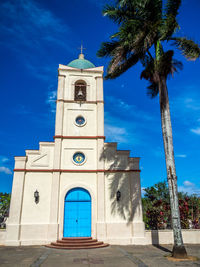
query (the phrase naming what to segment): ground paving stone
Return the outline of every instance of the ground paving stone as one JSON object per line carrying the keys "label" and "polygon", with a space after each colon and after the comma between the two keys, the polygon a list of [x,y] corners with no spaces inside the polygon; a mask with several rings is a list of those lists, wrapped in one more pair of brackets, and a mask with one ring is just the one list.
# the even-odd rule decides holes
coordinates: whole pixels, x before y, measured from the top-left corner
{"label": "ground paving stone", "polygon": [[[41,246],[15,247],[0,247],[0,267],[69,267],[82,267],[86,266],[91,267],[163,267],[175,266],[182,267],[189,266],[200,267],[200,260],[193,262],[190,261],[186,262],[171,262],[165,257],[171,253],[172,246],[168,245],[157,246],[128,246],[112,246],[105,248],[98,249],[74,250],[64,250],[52,249]],[[200,245],[186,245],[186,248],[189,255],[198,257],[200,259]]]}
{"label": "ground paving stone", "polygon": [[41,247],[34,247],[30,246],[32,247],[0,247],[0,266],[11,267],[28,267],[40,256],[41,252]]}

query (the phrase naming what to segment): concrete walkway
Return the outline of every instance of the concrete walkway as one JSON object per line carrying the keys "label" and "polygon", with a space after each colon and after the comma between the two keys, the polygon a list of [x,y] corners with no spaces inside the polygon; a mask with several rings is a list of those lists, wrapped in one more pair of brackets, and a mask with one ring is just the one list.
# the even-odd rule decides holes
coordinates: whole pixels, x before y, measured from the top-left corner
{"label": "concrete walkway", "polygon": [[66,267],[64,266],[75,267],[85,266],[94,267],[132,267],[136,266],[141,267],[156,267],[179,266],[181,267],[186,266],[200,266],[200,245],[187,245],[186,247],[189,255],[199,257],[199,261],[191,261],[171,262],[165,257],[170,254],[172,246],[167,245],[163,245],[159,247],[151,246],[111,246],[107,248],[82,250],[64,250],[52,249],[41,246],[15,247],[0,247],[0,266],[11,267]]}

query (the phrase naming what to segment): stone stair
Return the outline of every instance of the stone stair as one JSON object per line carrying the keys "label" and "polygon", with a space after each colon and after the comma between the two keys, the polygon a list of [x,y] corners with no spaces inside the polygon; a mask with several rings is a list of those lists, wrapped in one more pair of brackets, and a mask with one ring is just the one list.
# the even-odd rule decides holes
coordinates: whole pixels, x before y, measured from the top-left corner
{"label": "stone stair", "polygon": [[100,248],[109,246],[109,244],[104,244],[103,242],[99,241],[96,239],[92,239],[92,237],[79,237],[75,238],[62,238],[62,240],[57,240],[56,242],[52,242],[51,244],[45,246],[50,248],[65,249],[85,249]]}

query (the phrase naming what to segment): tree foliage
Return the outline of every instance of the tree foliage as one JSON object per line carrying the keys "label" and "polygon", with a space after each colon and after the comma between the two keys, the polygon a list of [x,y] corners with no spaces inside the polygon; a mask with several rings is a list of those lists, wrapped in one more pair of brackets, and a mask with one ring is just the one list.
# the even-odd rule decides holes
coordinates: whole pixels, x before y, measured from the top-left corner
{"label": "tree foliage", "polygon": [[[160,182],[151,187],[144,188],[145,193],[142,199],[143,209],[143,215],[146,229],[152,229],[150,230],[161,229],[171,229],[171,212],[170,207],[169,192],[166,181]],[[181,224],[182,229],[189,229],[191,228],[196,229],[200,229],[200,197],[196,196],[195,194],[191,195],[181,192],[178,193],[179,201],[179,208],[180,212]]]}
{"label": "tree foliage", "polygon": [[4,193],[0,192],[0,226],[2,222],[3,223],[6,217],[8,217],[9,209],[10,205],[10,201],[11,195],[7,193]]}
{"label": "tree foliage", "polygon": [[117,0],[114,5],[106,5],[103,10],[103,15],[108,17],[119,26],[119,31],[110,36],[110,41],[106,42],[103,42],[97,54],[100,57],[110,57],[111,59],[107,71],[106,79],[114,79],[139,62],[141,62],[144,68],[141,77],[149,81],[148,94],[153,97],[158,94],[158,88],[159,78],[163,77],[166,79],[175,72],[182,68],[182,63],[173,58],[174,55],[173,50],[164,51],[163,47],[167,44],[177,47],[188,60],[196,60],[200,55],[200,49],[199,45],[189,38],[185,37],[186,36],[180,37],[176,34],[180,28],[177,19],[178,12],[181,5],[182,0],[170,0],[166,1],[160,0]]}
{"label": "tree foliage", "polygon": [[[174,53],[172,49],[167,50],[163,49],[170,46],[168,45],[176,46],[188,60],[194,60],[200,57],[200,48],[198,44],[184,36],[182,37],[177,36],[177,33],[180,28],[177,17],[182,0],[116,0],[114,5],[108,5],[103,9],[103,14],[115,22],[118,26],[118,31],[110,36],[110,41],[102,43],[101,47],[97,54],[99,57],[110,57],[110,61],[107,70],[106,79],[114,79],[139,62],[142,63],[143,69],[140,77],[145,79],[149,82],[148,89],[148,93],[152,98],[159,94],[163,141],[164,145],[167,174],[169,189],[172,224],[174,239],[174,244],[172,253],[173,257],[180,258],[186,258],[187,254],[183,242],[181,231],[181,225],[178,196],[177,191],[177,180],[175,164],[169,102],[167,84],[167,79],[182,67],[182,63],[174,59]],[[163,211],[158,212],[156,208],[161,200],[155,200],[153,213],[151,218],[152,222],[155,218],[159,218],[159,224],[155,227],[163,227],[164,221],[168,218],[163,218]],[[166,209],[167,202],[162,203],[162,208]]]}

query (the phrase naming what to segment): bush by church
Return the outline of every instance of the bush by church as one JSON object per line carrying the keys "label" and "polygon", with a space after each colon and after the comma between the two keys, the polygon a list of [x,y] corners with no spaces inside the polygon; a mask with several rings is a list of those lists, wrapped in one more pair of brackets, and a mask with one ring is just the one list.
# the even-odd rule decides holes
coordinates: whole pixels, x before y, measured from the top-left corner
{"label": "bush by church", "polygon": [[10,202],[10,194],[6,193],[1,193],[0,191],[0,228],[6,228],[6,221],[8,217]]}
{"label": "bush by church", "polygon": [[[142,198],[143,210],[143,216],[145,224],[145,228],[148,230],[152,230],[171,229],[171,216],[169,194],[167,184],[165,180],[164,182],[160,182],[151,187],[144,188],[144,197]],[[200,197],[194,194],[190,195],[179,191],[179,208],[180,212],[181,224],[182,229],[200,229]]]}

